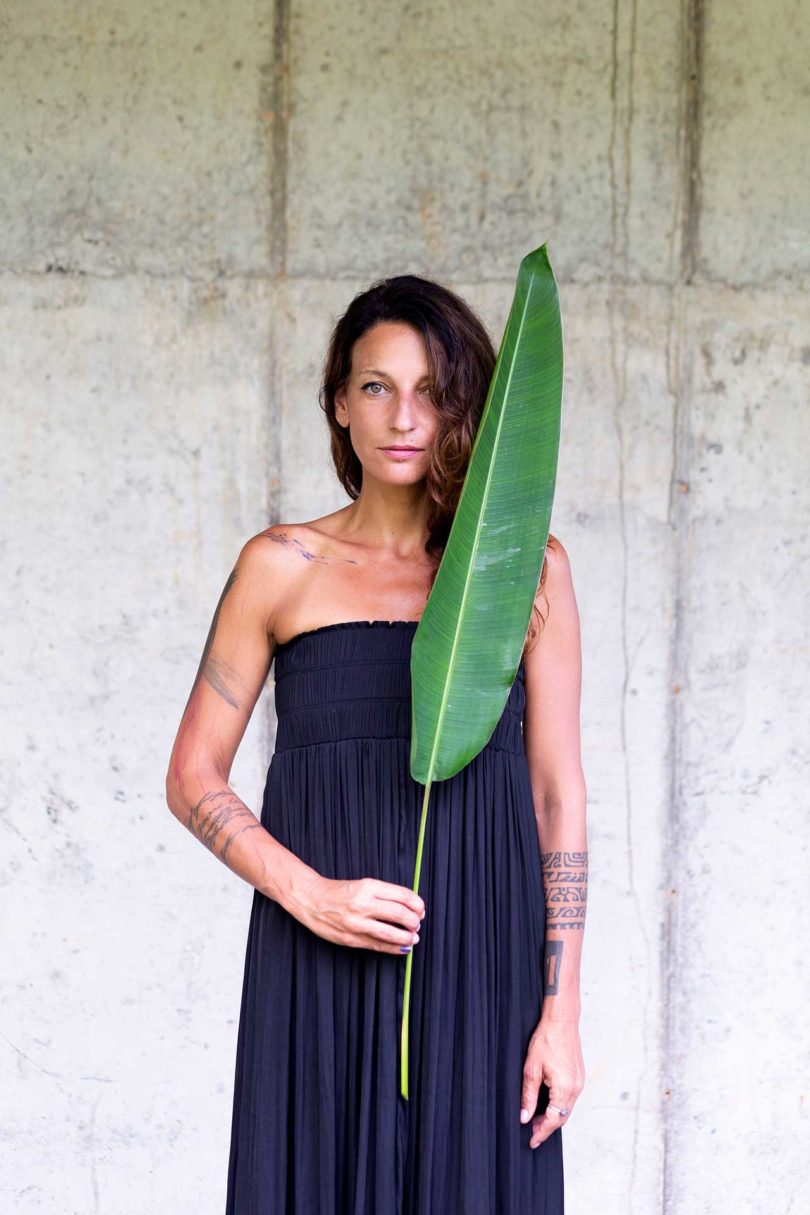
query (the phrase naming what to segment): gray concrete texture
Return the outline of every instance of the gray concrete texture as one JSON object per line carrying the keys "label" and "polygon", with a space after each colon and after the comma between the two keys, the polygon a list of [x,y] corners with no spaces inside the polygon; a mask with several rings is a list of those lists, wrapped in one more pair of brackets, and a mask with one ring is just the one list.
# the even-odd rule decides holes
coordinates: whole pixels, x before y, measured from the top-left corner
{"label": "gray concrete texture", "polygon": [[[562,295],[566,358],[563,439],[552,529],[569,549],[581,610],[584,660],[583,747],[590,806],[591,898],[583,971],[586,1087],[564,1139],[570,1215],[738,1215],[810,1211],[807,1102],[808,1044],[807,654],[809,269],[808,26],[797,0],[465,3],[169,0],[4,0],[0,6],[0,276],[3,510],[2,952],[2,1209],[26,1215],[211,1215],[222,1210],[241,975],[251,891],[178,826],[163,803],[164,768],[218,596],[242,542],[272,522],[308,519],[346,503],[332,473],[315,392],[328,329],[354,293],[381,275],[408,270],[441,279],[473,303],[499,341],[520,256],[546,239]],[[272,676],[235,761],[233,787],[257,810],[274,734]]]}

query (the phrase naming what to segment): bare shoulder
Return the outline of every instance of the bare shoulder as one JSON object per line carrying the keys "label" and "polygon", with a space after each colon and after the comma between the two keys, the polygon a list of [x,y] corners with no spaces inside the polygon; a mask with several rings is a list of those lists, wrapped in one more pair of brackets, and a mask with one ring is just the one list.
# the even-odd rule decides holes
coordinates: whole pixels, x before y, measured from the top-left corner
{"label": "bare shoulder", "polygon": [[580,621],[569,555],[560,538],[549,534],[545,555],[545,569],[535,597],[535,604],[544,622],[534,645],[529,646],[526,655],[528,664],[537,665],[542,661],[541,655],[561,646],[578,651],[579,645]]}
{"label": "bare shoulder", "polygon": [[307,559],[314,556],[310,524],[302,523],[279,523],[271,526],[254,536],[248,543],[256,552],[258,560],[264,560],[272,567],[282,569],[290,563],[298,563],[302,558]]}
{"label": "bare shoulder", "polygon": [[568,556],[567,551],[564,547],[561,540],[556,536],[549,532],[547,540],[547,553],[551,549],[552,559],[556,556],[566,559]]}
{"label": "bare shoulder", "polygon": [[248,538],[242,545],[238,559],[238,565],[243,574],[250,574],[257,577],[267,576],[273,578],[284,575],[285,568],[290,564],[290,555],[294,551],[293,540],[293,529],[288,525],[276,524]]}
{"label": "bare shoulder", "polygon": [[244,581],[254,587],[261,598],[268,632],[276,636],[296,633],[300,623],[298,619],[299,608],[318,585],[333,586],[336,562],[340,565],[344,560],[341,543],[333,534],[334,522],[341,511],[323,518],[305,522],[285,522],[274,524],[253,536],[243,545],[238,562],[238,571]]}
{"label": "bare shoulder", "polygon": [[269,549],[275,549],[278,562],[288,560],[296,563],[311,561],[326,561],[332,556],[335,545],[337,526],[345,512],[346,508],[340,510],[316,519],[304,522],[275,524],[253,538]]}
{"label": "bare shoulder", "polygon": [[546,573],[542,582],[548,599],[563,597],[573,594],[573,581],[569,555],[561,540],[549,533],[545,554]]}
{"label": "bare shoulder", "polygon": [[320,558],[323,541],[329,537],[318,528],[319,519],[311,522],[274,524],[253,536],[243,546],[243,553],[258,566],[264,565],[269,571],[281,573],[288,567],[296,568],[303,561],[308,561]]}
{"label": "bare shoulder", "polygon": [[250,593],[255,602],[260,602],[269,633],[273,631],[273,623],[279,606],[294,592],[302,570],[311,554],[306,535],[306,528],[296,524],[275,524],[252,536],[243,543],[237,559],[234,575]]}
{"label": "bare shoulder", "polygon": [[581,776],[579,711],[582,681],[582,659],[579,615],[568,552],[558,537],[549,535],[545,556],[545,572],[535,600],[544,622],[525,652],[525,687],[524,738],[537,804],[541,804],[548,794],[570,780],[578,787]]}

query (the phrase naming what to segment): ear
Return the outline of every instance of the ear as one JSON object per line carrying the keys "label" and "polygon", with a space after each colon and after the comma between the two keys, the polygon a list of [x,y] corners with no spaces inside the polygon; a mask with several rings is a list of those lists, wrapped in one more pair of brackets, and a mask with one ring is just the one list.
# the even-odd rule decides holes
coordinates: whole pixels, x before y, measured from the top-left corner
{"label": "ear", "polygon": [[345,389],[342,389],[335,393],[335,413],[337,422],[344,427],[348,426],[348,414],[345,401]]}

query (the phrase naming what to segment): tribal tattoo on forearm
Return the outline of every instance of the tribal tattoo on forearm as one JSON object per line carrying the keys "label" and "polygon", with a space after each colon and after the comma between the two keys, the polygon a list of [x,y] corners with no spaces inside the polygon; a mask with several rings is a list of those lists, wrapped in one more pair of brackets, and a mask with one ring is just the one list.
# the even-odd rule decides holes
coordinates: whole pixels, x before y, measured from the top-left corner
{"label": "tribal tattoo on forearm", "polygon": [[544,956],[544,985],[546,994],[553,995],[558,992],[560,971],[564,946],[564,940],[549,937],[549,933],[561,930],[583,930],[587,907],[588,851],[549,851],[541,854],[543,881],[546,905],[546,940]]}
{"label": "tribal tattoo on forearm", "polygon": [[208,791],[189,811],[185,826],[213,853],[227,863],[234,839],[245,832],[259,828],[261,824],[230,788]]}
{"label": "tribal tattoo on forearm", "polygon": [[543,879],[546,904],[546,930],[567,929],[583,929],[585,920],[587,903],[588,852],[557,851],[541,853]]}

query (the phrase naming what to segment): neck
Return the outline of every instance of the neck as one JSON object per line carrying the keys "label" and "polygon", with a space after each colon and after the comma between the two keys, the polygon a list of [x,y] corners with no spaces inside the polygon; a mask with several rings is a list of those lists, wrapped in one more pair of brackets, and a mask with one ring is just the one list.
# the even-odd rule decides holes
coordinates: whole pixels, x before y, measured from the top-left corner
{"label": "neck", "polygon": [[404,558],[417,556],[424,551],[424,545],[427,540],[427,505],[423,483],[411,486],[399,486],[385,485],[366,478],[358,498],[346,510],[342,534],[377,549],[383,554]]}

